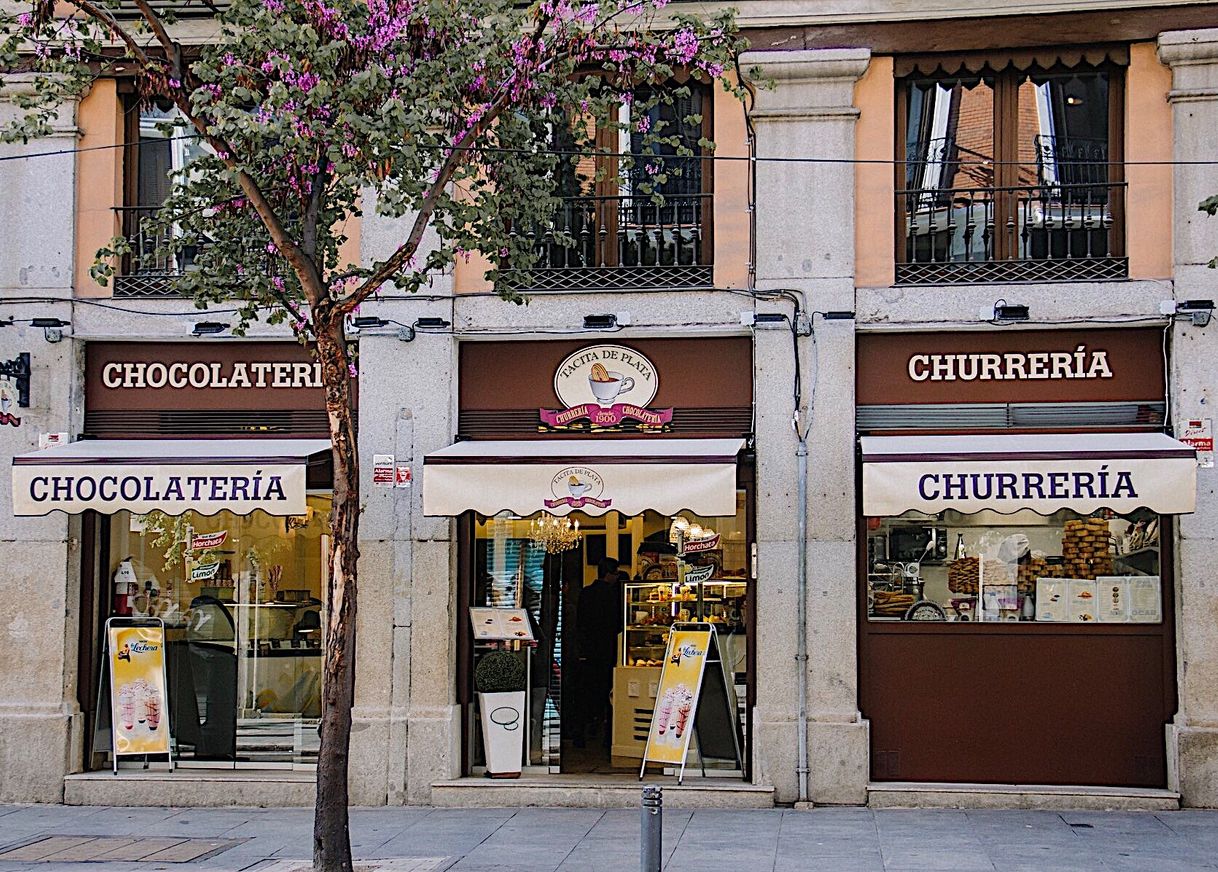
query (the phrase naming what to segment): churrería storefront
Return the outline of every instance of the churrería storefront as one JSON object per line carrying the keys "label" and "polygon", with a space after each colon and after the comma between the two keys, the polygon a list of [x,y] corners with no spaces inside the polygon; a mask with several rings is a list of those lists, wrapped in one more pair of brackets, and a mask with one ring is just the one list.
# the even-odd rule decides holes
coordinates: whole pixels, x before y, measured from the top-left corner
{"label": "churrer\u00eda storefront", "polygon": [[[513,770],[529,773],[639,773],[670,628],[677,621],[702,621],[715,626],[725,673],[727,717],[717,717],[717,737],[704,721],[695,757],[708,774],[746,776],[754,675],[753,465],[749,445],[752,417],[752,350],[749,338],[633,340],[619,344],[581,341],[464,342],[460,347],[459,422],[456,443],[425,457],[423,487],[424,514],[458,518],[458,701],[462,709],[462,772],[488,771],[488,726],[507,709],[485,710],[485,663],[506,651],[520,662],[525,681],[520,744]],[[488,638],[496,614],[521,616],[525,641]],[[679,570],[670,532],[677,517],[698,533]]]}
{"label": "churrer\u00eda storefront", "polygon": [[[115,741],[121,747],[167,748],[178,767],[288,768],[312,766],[317,752],[328,516],[331,500],[330,448],[320,376],[307,350],[291,342],[96,343],[86,346],[85,426],[81,439],[13,458],[13,513],[30,517],[56,511],[82,515],[82,563],[78,681],[80,707],[87,716],[85,769],[111,768]],[[148,677],[121,684],[110,679],[111,658],[103,654],[109,626],[163,627],[163,659]],[[146,765],[145,756],[121,757],[118,768]]]}
{"label": "churrer\u00eda storefront", "polygon": [[865,335],[858,340],[858,421],[861,488],[859,609],[860,705],[871,727],[871,778],[876,781],[1054,784],[1163,788],[1168,780],[1164,730],[1176,711],[1173,518],[1195,510],[1196,452],[1166,434],[1163,330],[1132,328],[1088,331],[1001,331]]}

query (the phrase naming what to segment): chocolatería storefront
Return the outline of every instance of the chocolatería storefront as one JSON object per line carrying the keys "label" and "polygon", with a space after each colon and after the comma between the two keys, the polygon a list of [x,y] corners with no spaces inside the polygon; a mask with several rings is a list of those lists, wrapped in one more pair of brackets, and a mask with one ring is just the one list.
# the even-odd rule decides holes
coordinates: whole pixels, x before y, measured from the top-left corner
{"label": "chocolater\u00eda storefront", "polygon": [[1164,334],[1160,328],[1079,331],[1016,330],[862,335],[858,341],[858,421],[861,486],[859,612],[860,707],[871,724],[871,778],[876,781],[959,782],[1164,787],[1168,780],[1164,732],[1176,709],[1174,612],[1173,517],[1195,509],[1195,451],[1165,434]]}
{"label": "chocolater\u00eda storefront", "polygon": [[[85,769],[110,768],[113,747],[169,729],[164,741],[179,768],[295,768],[312,766],[317,750],[328,516],[331,500],[330,446],[320,376],[308,350],[292,342],[201,341],[186,343],[92,343],[85,348],[85,427],[81,438],[13,458],[14,514],[32,517],[58,511],[82,516],[78,696],[87,720],[83,765]],[[155,695],[168,717],[128,717],[143,685],[113,689],[102,652],[108,625],[157,625],[164,632],[164,690]],[[111,724],[110,692],[123,692],[122,723]],[[124,758],[119,766],[143,766],[146,760]]]}
{"label": "chocolater\u00eda storefront", "polygon": [[[425,457],[423,487],[424,514],[458,518],[457,700],[462,710],[462,773],[481,773],[487,762],[479,676],[488,653],[506,648],[527,666],[520,767],[528,773],[638,773],[656,696],[667,637],[673,622],[699,620],[715,625],[725,668],[728,717],[719,719],[717,739],[703,723],[701,761],[711,774],[747,777],[749,719],[754,691],[753,647],[756,582],[751,556],[753,465],[748,447],[752,423],[752,344],[747,337],[633,340],[622,343],[578,341],[465,342],[461,344],[458,430],[455,444]],[[527,626],[516,632],[528,642],[487,642],[483,624],[515,609]],[[678,517],[700,532],[680,574],[668,531]]]}

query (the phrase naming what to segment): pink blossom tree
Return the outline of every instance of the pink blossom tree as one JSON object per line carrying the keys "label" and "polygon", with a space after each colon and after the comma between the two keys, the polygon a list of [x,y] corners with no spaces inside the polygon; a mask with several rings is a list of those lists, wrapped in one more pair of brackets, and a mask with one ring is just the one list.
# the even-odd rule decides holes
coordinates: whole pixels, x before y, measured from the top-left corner
{"label": "pink blossom tree", "polygon": [[[216,40],[201,47],[178,39],[179,18],[151,0],[35,0],[18,15],[4,19],[0,57],[7,79],[22,78],[24,116],[3,134],[24,140],[44,134],[63,103],[83,96],[100,76],[130,76],[142,101],[175,108],[172,135],[197,138],[208,151],[182,174],[149,229],[171,256],[190,249],[197,267],[179,278],[179,291],[203,307],[216,302],[239,306],[238,333],[252,320],[287,323],[322,363],[334,469],[313,864],[317,870],[351,870],[347,770],[353,700],[358,567],[359,475],[350,383],[354,367],[345,332],[346,318],[384,288],[416,290],[463,253],[480,253],[494,265],[487,276],[513,301],[537,256],[523,228],[546,227],[558,205],[557,176],[597,150],[592,130],[630,127],[670,153],[692,153],[674,130],[648,120],[647,107],[673,100],[673,89],[646,87],[690,77],[739,89],[723,72],[734,66],[741,44],[730,12],[706,20],[674,13],[665,0],[249,0],[216,7],[203,0],[219,26]],[[391,255],[374,263],[345,263],[340,255],[348,220],[360,215],[372,192],[379,215],[405,219],[408,229]],[[104,284],[129,244],[119,237],[98,255],[93,275]],[[645,176],[661,184],[674,169],[648,156]],[[555,129],[564,130],[562,154],[547,146]],[[618,112],[625,102],[636,106],[631,121]],[[630,157],[608,162],[620,172],[631,165]],[[420,248],[429,227],[437,241]]]}

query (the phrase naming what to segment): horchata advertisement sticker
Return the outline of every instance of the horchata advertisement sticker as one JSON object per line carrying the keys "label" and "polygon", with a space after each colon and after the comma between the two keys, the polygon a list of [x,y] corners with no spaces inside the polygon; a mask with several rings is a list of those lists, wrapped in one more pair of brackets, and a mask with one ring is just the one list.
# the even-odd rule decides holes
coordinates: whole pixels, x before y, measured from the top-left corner
{"label": "horchata advertisement sticker", "polygon": [[691,736],[712,633],[710,629],[674,629],[670,633],[644,756],[644,769],[648,761],[683,766]]}
{"label": "horchata advertisement sticker", "polygon": [[108,645],[111,682],[111,710],[114,754],[119,755],[167,754],[170,747],[165,684],[165,634],[163,626],[126,626],[113,624],[108,625]]}

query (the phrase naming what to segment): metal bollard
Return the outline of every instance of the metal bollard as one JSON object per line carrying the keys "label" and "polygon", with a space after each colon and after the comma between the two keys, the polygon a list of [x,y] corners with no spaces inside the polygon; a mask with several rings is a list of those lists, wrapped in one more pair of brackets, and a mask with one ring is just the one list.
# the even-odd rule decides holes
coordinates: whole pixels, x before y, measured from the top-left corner
{"label": "metal bollard", "polygon": [[641,872],[660,872],[662,861],[662,787],[658,785],[647,785],[642,788],[640,823],[641,829],[640,866]]}

